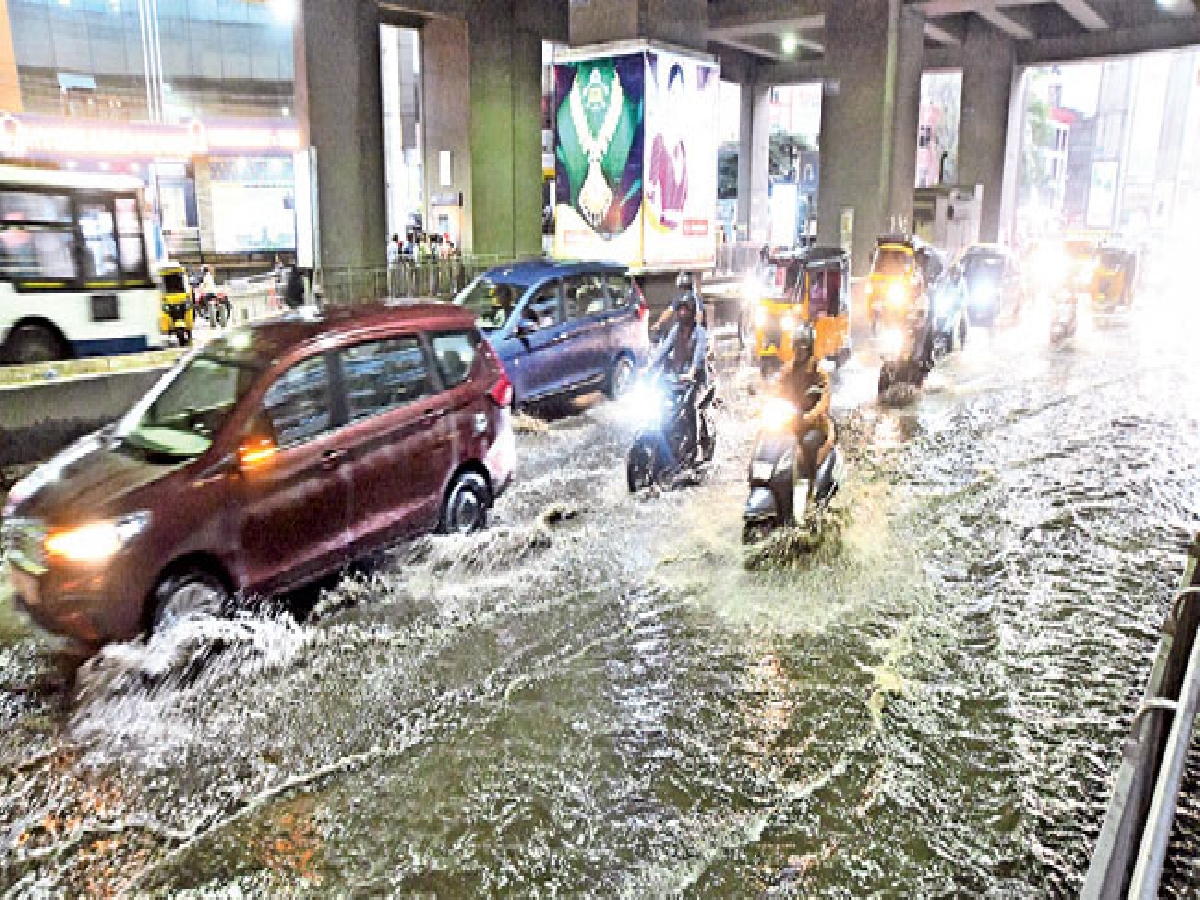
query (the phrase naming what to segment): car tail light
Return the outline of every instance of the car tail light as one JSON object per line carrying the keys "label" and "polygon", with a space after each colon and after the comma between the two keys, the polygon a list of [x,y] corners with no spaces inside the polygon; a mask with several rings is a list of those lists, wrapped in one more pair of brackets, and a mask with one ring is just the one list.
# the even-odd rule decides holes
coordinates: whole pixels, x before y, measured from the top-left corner
{"label": "car tail light", "polygon": [[514,389],[512,383],[502,369],[498,378],[488,393],[490,398],[501,408],[508,408],[512,404],[514,397]]}

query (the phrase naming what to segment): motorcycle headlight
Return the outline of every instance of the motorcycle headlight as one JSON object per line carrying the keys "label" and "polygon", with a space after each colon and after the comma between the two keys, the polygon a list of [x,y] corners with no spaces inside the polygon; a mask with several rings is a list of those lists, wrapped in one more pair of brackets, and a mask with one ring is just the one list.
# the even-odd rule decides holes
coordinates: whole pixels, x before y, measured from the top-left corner
{"label": "motorcycle headlight", "polygon": [[905,334],[900,328],[889,328],[880,333],[879,339],[879,348],[882,354],[886,356],[894,356],[899,354],[903,350]]}
{"label": "motorcycle headlight", "polygon": [[781,398],[772,398],[765,404],[762,414],[762,426],[765,430],[779,432],[789,428],[798,415],[798,409],[793,403]]}
{"label": "motorcycle headlight", "polygon": [[44,547],[48,558],[74,563],[102,563],[116,555],[124,545],[143,530],[149,522],[149,513],[140,512],[114,520],[91,523],[64,529],[52,529],[45,538]]}
{"label": "motorcycle headlight", "polygon": [[647,428],[656,426],[660,423],[664,399],[661,391],[655,383],[649,382],[641,382],[629,392],[624,402],[629,417],[638,427]]}
{"label": "motorcycle headlight", "polygon": [[758,306],[755,311],[755,325],[759,328],[765,327],[769,318],[768,310],[762,306]]}
{"label": "motorcycle headlight", "polygon": [[781,319],[781,328],[784,335],[789,336],[795,330],[796,322],[795,317],[790,314],[784,314]]}
{"label": "motorcycle headlight", "polygon": [[902,306],[908,301],[908,292],[904,284],[895,281],[888,290],[887,299],[890,306]]}
{"label": "motorcycle headlight", "polygon": [[989,285],[980,287],[971,292],[970,297],[971,305],[975,307],[984,307],[992,305],[996,297],[996,293],[995,288]]}

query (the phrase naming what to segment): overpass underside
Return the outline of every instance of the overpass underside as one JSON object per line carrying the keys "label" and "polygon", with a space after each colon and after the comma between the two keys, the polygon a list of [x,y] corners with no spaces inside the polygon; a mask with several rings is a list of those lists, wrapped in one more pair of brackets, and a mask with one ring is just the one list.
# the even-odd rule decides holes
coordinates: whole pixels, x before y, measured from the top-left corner
{"label": "overpass underside", "polygon": [[801,0],[418,0],[302,0],[295,45],[298,105],[303,142],[315,148],[316,232],[322,267],[384,266],[387,235],[379,25],[389,24],[420,29],[426,205],[432,197],[451,198],[460,206],[463,250],[479,255],[517,256],[541,252],[542,40],[581,46],[620,40],[647,39],[709,52],[720,58],[723,77],[742,85],[739,215],[747,236],[765,235],[768,145],[766,95],[774,84],[823,83],[818,241],[839,244],[849,235],[859,267],[866,261],[876,232],[897,223],[911,223],[921,73],[931,69],[963,70],[958,182],[983,186],[982,238],[996,239],[1014,194],[1013,151],[1024,67],[1200,45],[1200,6],[1196,0]]}

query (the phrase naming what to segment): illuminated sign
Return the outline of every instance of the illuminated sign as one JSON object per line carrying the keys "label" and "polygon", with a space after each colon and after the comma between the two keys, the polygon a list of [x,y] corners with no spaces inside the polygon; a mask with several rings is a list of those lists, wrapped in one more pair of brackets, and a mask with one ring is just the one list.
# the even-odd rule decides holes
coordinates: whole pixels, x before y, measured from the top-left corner
{"label": "illuminated sign", "polygon": [[293,152],[299,148],[299,133],[294,127],[273,127],[256,124],[238,125],[222,123],[206,124],[197,120],[179,126],[56,119],[45,117],[2,115],[0,119],[0,155],[25,156],[40,154],[57,154],[124,157],[134,156],[187,158],[197,155],[225,152]]}

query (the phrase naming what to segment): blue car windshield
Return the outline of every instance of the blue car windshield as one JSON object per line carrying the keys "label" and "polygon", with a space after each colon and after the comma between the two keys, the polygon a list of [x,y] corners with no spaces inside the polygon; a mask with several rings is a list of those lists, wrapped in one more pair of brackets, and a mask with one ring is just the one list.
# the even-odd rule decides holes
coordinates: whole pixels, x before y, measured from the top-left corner
{"label": "blue car windshield", "polygon": [[482,275],[469,284],[454,300],[455,304],[466,308],[475,314],[477,326],[482,330],[497,330],[504,326],[518,302],[528,289],[529,285],[515,282],[502,282],[494,281],[486,275]]}

